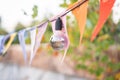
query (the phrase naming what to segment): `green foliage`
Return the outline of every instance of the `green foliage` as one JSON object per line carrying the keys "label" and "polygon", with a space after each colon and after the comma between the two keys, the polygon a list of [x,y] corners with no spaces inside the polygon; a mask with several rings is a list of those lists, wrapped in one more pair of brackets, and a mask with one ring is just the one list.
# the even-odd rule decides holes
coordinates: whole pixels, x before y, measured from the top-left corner
{"label": "green foliage", "polygon": [[116,79],[112,76],[108,77],[104,80],[114,80]]}
{"label": "green foliage", "polygon": [[110,62],[108,62],[108,65],[114,72],[120,70],[120,62],[116,63]]}
{"label": "green foliage", "polygon": [[[25,29],[25,26],[23,24],[19,23],[16,25],[16,26],[14,31],[17,32],[23,29]],[[14,44],[18,44],[19,43],[18,36],[19,35],[17,35],[14,40],[13,43]]]}
{"label": "green foliage", "polygon": [[43,43],[48,42],[49,42],[50,38],[53,34],[51,24],[48,24],[48,26],[44,35],[42,42],[45,42]]}
{"label": "green foliage", "polygon": [[38,8],[35,4],[32,10],[33,10],[33,12],[32,17],[35,18],[38,16]]}
{"label": "green foliage", "polygon": [[4,30],[6,29],[0,28],[0,35],[4,35],[7,34],[7,31]]}
{"label": "green foliage", "polygon": [[68,5],[66,1],[67,0],[63,0],[65,1],[61,4],[60,3],[60,7],[67,7]]}
{"label": "green foliage", "polygon": [[79,0],[69,0],[72,2],[70,3],[74,3]]}
{"label": "green foliage", "polygon": [[78,69],[81,69],[86,70],[87,68],[87,66],[83,64],[81,64],[83,65],[79,64],[75,67]]}
{"label": "green foliage", "polygon": [[25,29],[25,26],[23,25],[24,24],[18,23],[15,28],[16,33],[17,32],[23,29]]}
{"label": "green foliage", "polygon": [[109,61],[109,57],[107,55],[103,55],[101,58],[101,62],[106,63]]}

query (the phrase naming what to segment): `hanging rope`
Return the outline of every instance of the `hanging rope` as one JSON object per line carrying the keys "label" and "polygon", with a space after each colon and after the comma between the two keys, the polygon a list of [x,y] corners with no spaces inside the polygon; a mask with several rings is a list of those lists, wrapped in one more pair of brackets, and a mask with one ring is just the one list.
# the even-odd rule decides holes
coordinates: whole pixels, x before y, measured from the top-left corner
{"label": "hanging rope", "polygon": [[[38,26],[36,27],[38,28],[45,24],[45,23],[49,22],[53,22],[54,21],[59,17],[63,17],[63,16],[77,8],[89,0],[83,0],[81,1],[76,5],[71,8],[67,9],[64,13],[54,19],[49,19],[45,21]],[[35,27],[31,28],[28,28],[27,31],[33,30]]]}

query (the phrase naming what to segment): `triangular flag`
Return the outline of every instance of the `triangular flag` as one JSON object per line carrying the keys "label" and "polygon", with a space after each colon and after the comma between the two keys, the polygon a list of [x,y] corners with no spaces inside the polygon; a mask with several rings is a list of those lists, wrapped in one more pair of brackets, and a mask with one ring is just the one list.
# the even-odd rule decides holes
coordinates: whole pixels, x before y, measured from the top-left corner
{"label": "triangular flag", "polygon": [[[11,37],[10,38],[8,42],[7,43],[4,48],[3,55],[5,55],[5,53],[6,53],[8,49],[11,45],[14,39],[17,34],[18,33],[14,33],[7,36]],[[7,39],[6,37],[6,39],[5,42]]]}
{"label": "triangular flag", "polygon": [[68,50],[70,42],[69,39],[67,30],[66,23],[66,15],[61,18],[63,23],[63,27],[64,25],[63,31],[65,34],[66,35],[68,44],[66,46],[65,51],[63,57],[61,61],[62,64],[64,60]]}
{"label": "triangular flag", "polygon": [[5,44],[7,40],[10,41],[8,39],[10,38],[10,34],[9,34],[5,36],[0,36],[0,47],[1,51],[0,49],[0,55],[3,55],[3,51],[5,54]]}
{"label": "triangular flag", "polygon": [[25,34],[26,30],[24,29],[25,30],[21,30],[18,34],[19,41],[22,48],[24,58],[25,62],[26,65],[27,63],[27,56],[26,47],[25,38]]}
{"label": "triangular flag", "polygon": [[107,19],[110,14],[115,1],[116,0],[100,0],[100,14],[97,25],[95,26],[91,39],[91,41],[93,41],[99,32],[102,28]]}
{"label": "triangular flag", "polygon": [[[65,46],[65,50],[64,48],[65,51],[63,57],[61,61],[62,64],[64,60],[68,49],[69,47],[69,42],[70,44],[69,40],[66,26],[66,15],[62,17],[59,18],[63,21],[62,22],[63,27],[61,31],[64,33],[67,38],[67,40],[65,42],[68,44],[66,45]],[[55,24],[57,20],[56,20],[52,22],[52,29],[54,34],[56,34]]]}
{"label": "triangular flag", "polygon": [[[85,28],[87,16],[88,0],[87,2],[86,2],[77,8],[72,11],[72,12],[76,18],[80,29],[80,45],[83,37],[83,36]],[[69,8],[71,8],[76,5],[83,0],[79,0],[79,1],[69,6]]]}
{"label": "triangular flag", "polygon": [[0,55],[2,55],[4,47],[3,41],[5,36],[1,35],[0,36]]}
{"label": "triangular flag", "polygon": [[44,33],[45,33],[48,23],[47,23],[43,24],[43,25],[38,27],[37,30],[36,38],[35,39],[35,43],[33,51],[33,55],[31,56],[30,65],[32,61],[40,45],[40,43],[42,39]]}
{"label": "triangular flag", "polygon": [[36,32],[36,28],[30,31],[30,33],[31,45],[31,53],[30,60],[29,64],[31,64],[32,60],[33,60],[34,52],[33,53],[35,44]]}

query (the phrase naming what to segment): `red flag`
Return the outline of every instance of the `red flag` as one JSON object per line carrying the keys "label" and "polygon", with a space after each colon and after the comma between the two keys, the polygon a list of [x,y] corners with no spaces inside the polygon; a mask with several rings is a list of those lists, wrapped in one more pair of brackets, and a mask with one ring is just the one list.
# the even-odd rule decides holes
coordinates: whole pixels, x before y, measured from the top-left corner
{"label": "red flag", "polygon": [[91,41],[93,41],[102,28],[107,19],[111,12],[113,5],[115,1],[116,0],[100,0],[100,14],[97,25],[96,26],[93,32],[91,39]]}

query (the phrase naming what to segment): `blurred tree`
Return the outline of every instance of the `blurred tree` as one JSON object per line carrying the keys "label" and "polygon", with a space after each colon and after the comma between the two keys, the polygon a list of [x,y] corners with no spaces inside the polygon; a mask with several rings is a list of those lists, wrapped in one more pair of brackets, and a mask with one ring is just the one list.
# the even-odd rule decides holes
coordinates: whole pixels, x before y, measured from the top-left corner
{"label": "blurred tree", "polygon": [[[31,22],[29,26],[24,26],[23,24],[19,23],[17,24],[14,31],[17,32],[23,29],[30,27],[34,27],[34,26],[39,24],[41,22],[39,21],[35,20]],[[29,31],[26,35],[26,44],[30,44],[30,42]],[[17,44],[19,43],[18,36],[18,34],[15,38],[14,42],[12,43]]]}
{"label": "blurred tree", "polygon": [[23,29],[25,29],[25,26],[23,25],[24,24],[18,23],[15,28],[16,33],[17,32]]}
{"label": "blurred tree", "polygon": [[[17,32],[23,29],[25,29],[25,26],[23,24],[19,23],[16,25],[16,26],[14,31]],[[18,44],[19,43],[18,36],[19,35],[17,35],[14,40],[13,43],[14,44]]]}
{"label": "blurred tree", "polygon": [[38,15],[38,8],[35,4],[32,10],[33,10],[32,18],[36,18]]}
{"label": "blurred tree", "polygon": [[6,35],[8,32],[4,29],[0,27],[0,35]]}

